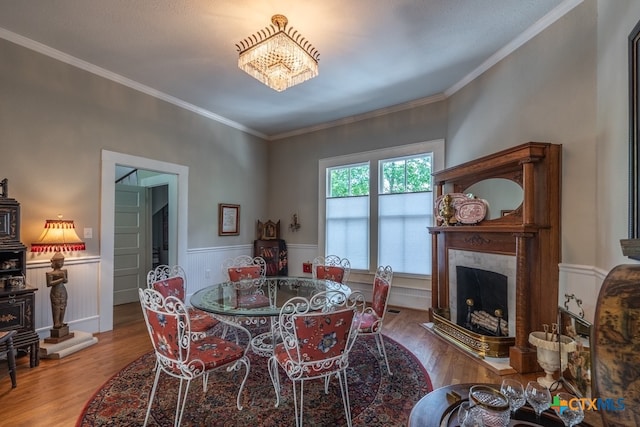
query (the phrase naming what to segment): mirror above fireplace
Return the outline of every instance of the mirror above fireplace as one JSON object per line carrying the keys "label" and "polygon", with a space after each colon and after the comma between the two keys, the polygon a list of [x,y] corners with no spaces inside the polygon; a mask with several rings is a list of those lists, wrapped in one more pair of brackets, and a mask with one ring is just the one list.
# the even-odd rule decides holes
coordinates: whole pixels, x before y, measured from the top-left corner
{"label": "mirror above fireplace", "polygon": [[518,209],[522,203],[524,198],[524,191],[520,184],[514,181],[504,178],[488,178],[473,184],[464,191],[465,194],[472,194],[476,197],[485,200],[488,206],[487,213],[485,220],[490,220],[499,218],[512,213]]}

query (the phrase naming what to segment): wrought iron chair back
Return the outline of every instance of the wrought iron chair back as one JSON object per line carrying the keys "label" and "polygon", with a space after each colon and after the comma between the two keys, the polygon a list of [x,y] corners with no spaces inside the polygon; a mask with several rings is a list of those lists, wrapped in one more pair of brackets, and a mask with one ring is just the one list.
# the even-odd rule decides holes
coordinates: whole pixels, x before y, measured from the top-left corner
{"label": "wrought iron chair back", "polygon": [[[236,291],[236,299],[238,306],[251,307],[255,307],[268,306],[273,303],[270,292],[267,290],[268,295],[265,293],[266,263],[263,257],[253,257],[246,255],[242,255],[237,257],[226,259],[222,264],[223,274],[231,281],[235,283]],[[263,325],[267,323],[268,319],[261,317],[243,319],[247,326],[254,324]],[[237,321],[242,321],[242,319],[234,319]]]}
{"label": "wrought iron chair back", "polygon": [[228,280],[236,282],[248,279],[256,279],[265,278],[266,274],[266,263],[263,257],[253,257],[246,255],[242,255],[237,257],[224,260],[222,264],[223,275],[228,278]]}
{"label": "wrought iron chair back", "polygon": [[322,279],[326,279],[345,284],[348,280],[351,268],[350,261],[346,258],[341,258],[336,255],[327,255],[326,257],[322,256],[319,256],[314,259],[312,263],[312,274],[313,278]]}
{"label": "wrought iron chair back", "polygon": [[[147,284],[148,288],[154,289],[165,297],[173,296],[184,303],[186,296],[186,274],[183,268],[178,265],[173,266],[161,265],[148,272],[147,277]],[[213,333],[213,330],[219,323],[218,319],[211,314],[201,310],[188,306],[187,312],[190,319],[192,338],[194,340],[200,339]]]}
{"label": "wrought iron chair back", "polygon": [[174,425],[179,426],[182,419],[191,381],[196,378],[203,377],[203,390],[207,392],[207,380],[212,371],[224,368],[228,371],[237,370],[244,366],[246,371],[238,392],[236,403],[238,410],[242,409],[240,399],[250,368],[250,363],[246,353],[250,336],[247,330],[236,325],[228,324],[238,329],[239,333],[244,332],[244,344],[238,344],[212,335],[197,341],[192,341],[191,325],[187,309],[182,300],[174,296],[165,297],[158,291],[148,288],[139,290],[139,296],[147,328],[156,356],[156,373],[150,397],[144,424],[147,425],[161,373],[180,379]]}
{"label": "wrought iron chair back", "polygon": [[356,320],[358,313],[362,313],[364,306],[364,296],[359,292],[354,292],[349,295],[334,290],[317,294],[311,298],[295,297],[286,302],[281,309],[278,326],[282,342],[275,347],[274,354],[269,361],[269,369],[277,397],[276,406],[279,406],[279,392],[280,388],[278,366],[282,368],[292,382],[296,421],[297,426],[302,426],[304,401],[303,388],[304,380],[325,379],[325,392],[328,392],[329,380],[332,376],[338,376],[347,424],[351,426],[351,418],[346,371],[349,364],[349,354],[357,336],[358,324]]}
{"label": "wrought iron chair back", "polygon": [[364,312],[359,317],[360,328],[358,332],[360,336],[374,335],[379,354],[383,357],[389,375],[392,375],[387,357],[383,339],[382,330],[384,319],[387,309],[393,276],[393,272],[391,266],[379,266],[374,277],[372,297],[372,304],[364,309]]}

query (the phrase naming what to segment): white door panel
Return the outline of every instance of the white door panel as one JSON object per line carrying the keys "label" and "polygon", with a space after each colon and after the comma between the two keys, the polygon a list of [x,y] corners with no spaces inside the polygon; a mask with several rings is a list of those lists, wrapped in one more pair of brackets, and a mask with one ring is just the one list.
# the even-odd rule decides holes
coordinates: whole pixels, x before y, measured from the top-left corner
{"label": "white door panel", "polygon": [[138,288],[146,286],[146,275],[149,265],[148,255],[146,250],[147,234],[147,204],[146,197],[147,191],[144,187],[116,184],[115,191],[114,246],[114,305],[123,304],[138,301]]}

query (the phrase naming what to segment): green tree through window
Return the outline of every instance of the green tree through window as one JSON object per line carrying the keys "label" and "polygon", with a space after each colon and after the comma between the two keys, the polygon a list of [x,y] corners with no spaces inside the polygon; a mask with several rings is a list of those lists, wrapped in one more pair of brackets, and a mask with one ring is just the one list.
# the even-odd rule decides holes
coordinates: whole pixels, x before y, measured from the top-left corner
{"label": "green tree through window", "polygon": [[382,177],[380,193],[384,194],[407,193],[419,192],[432,190],[431,185],[432,159],[430,155],[419,157],[403,158],[386,160],[381,162]]}
{"label": "green tree through window", "polygon": [[369,164],[360,164],[346,167],[334,168],[330,169],[329,176],[329,189],[330,187],[329,197],[341,197],[364,196],[369,194]]}

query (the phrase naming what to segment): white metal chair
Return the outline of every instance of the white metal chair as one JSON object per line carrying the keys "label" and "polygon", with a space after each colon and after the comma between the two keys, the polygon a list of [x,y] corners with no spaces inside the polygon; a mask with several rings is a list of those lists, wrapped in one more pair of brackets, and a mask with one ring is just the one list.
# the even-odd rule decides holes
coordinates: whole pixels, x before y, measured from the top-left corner
{"label": "white metal chair", "polygon": [[[154,289],[162,294],[165,298],[169,296],[173,296],[184,302],[186,297],[186,274],[183,268],[178,265],[172,266],[164,265],[160,265],[147,273],[147,287]],[[190,319],[192,338],[194,340],[200,339],[212,333],[212,329],[216,327],[219,322],[216,317],[209,313],[190,306],[187,306],[187,312]]]}
{"label": "white metal chair", "polygon": [[356,339],[358,327],[357,316],[364,309],[364,296],[357,291],[348,296],[341,292],[329,291],[317,294],[311,298],[295,297],[286,302],[281,309],[278,326],[282,341],[274,349],[274,353],[269,360],[269,371],[276,393],[276,408],[279,404],[280,394],[280,381],[278,365],[282,368],[292,382],[296,422],[296,427],[301,427],[303,423],[304,391],[304,381],[316,379],[324,379],[325,393],[328,393],[329,379],[333,376],[338,377],[347,424],[351,427],[351,417],[346,370],[349,364],[349,353]]}
{"label": "white metal chair", "polygon": [[350,272],[350,261],[346,258],[341,258],[336,255],[327,255],[326,257],[322,256],[319,256],[314,259],[312,263],[312,277],[315,279],[326,279],[345,284],[348,280]]}
{"label": "white metal chair", "polygon": [[244,365],[246,371],[238,392],[236,403],[237,408],[241,411],[240,397],[250,369],[250,362],[246,354],[250,335],[247,330],[222,319],[218,321],[236,329],[236,333],[245,335],[244,344],[228,341],[216,336],[207,336],[197,341],[193,341],[190,320],[187,308],[181,300],[173,296],[164,297],[161,293],[153,289],[139,289],[139,296],[148,330],[156,355],[156,373],[145,418],[144,425],[147,425],[161,373],[180,379],[179,383],[174,426],[179,426],[182,420],[190,384],[193,379],[203,376],[203,390],[207,392],[207,381],[211,372],[222,369],[229,371],[238,371]]}
{"label": "white metal chair", "polygon": [[230,258],[223,261],[222,266],[222,271],[224,275],[228,280],[236,282],[243,280],[265,278],[266,274],[266,261],[261,257],[253,257],[246,255],[241,255],[234,258]]}
{"label": "white metal chair", "polygon": [[[264,285],[266,276],[266,263],[263,257],[253,257],[246,255],[241,255],[234,258],[230,258],[223,261],[222,266],[222,271],[225,277],[230,281],[235,282],[237,303],[238,306],[253,307],[269,306],[271,303],[269,295],[265,295]],[[246,326],[257,325],[264,325],[268,323],[268,319],[264,317],[250,317],[246,318],[234,318],[234,321],[245,324]]]}
{"label": "white metal chair", "polygon": [[359,336],[374,336],[379,353],[384,359],[389,375],[392,375],[387,357],[383,339],[382,330],[385,315],[387,308],[393,276],[393,272],[391,266],[379,266],[374,277],[373,288],[372,304],[364,309],[364,311],[358,318],[360,325],[358,331]]}

